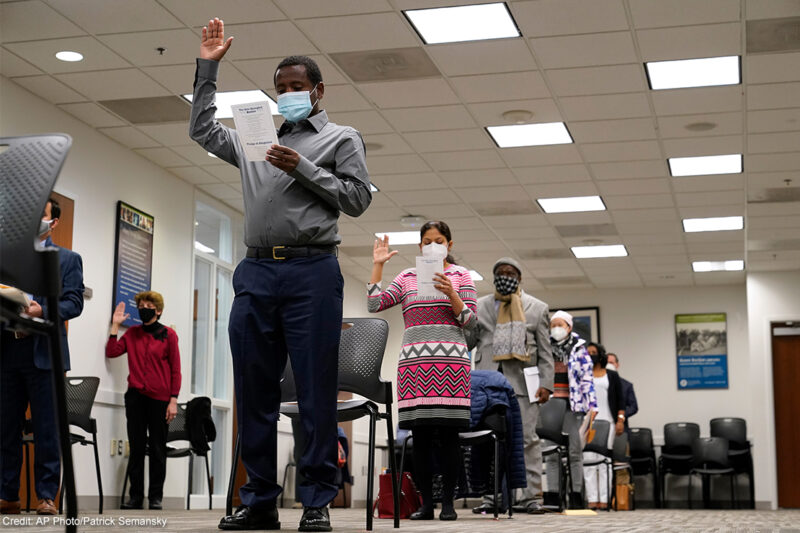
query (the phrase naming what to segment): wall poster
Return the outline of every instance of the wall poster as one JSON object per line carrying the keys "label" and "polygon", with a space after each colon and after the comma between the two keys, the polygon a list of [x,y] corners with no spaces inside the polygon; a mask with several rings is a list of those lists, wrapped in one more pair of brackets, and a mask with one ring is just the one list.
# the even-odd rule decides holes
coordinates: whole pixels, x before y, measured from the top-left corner
{"label": "wall poster", "polygon": [[711,313],[709,314],[683,314],[675,315],[678,389],[728,389],[727,340],[726,313]]}
{"label": "wall poster", "polygon": [[139,292],[150,290],[152,269],[154,217],[147,214],[119,200],[117,206],[116,238],[114,270],[114,299],[112,303],[112,315],[114,309],[119,302],[125,302],[126,312],[131,316],[121,325],[129,327],[141,324],[136,308],[134,297]]}

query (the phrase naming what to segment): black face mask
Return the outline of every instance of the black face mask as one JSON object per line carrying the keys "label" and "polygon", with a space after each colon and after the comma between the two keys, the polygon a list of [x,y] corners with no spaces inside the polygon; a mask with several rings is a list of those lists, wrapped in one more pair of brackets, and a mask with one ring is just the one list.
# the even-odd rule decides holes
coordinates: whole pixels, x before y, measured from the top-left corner
{"label": "black face mask", "polygon": [[598,355],[590,355],[593,365],[597,366],[601,361],[601,357]]}
{"label": "black face mask", "polygon": [[143,324],[145,324],[152,320],[156,315],[156,310],[151,308],[138,308],[139,317]]}
{"label": "black face mask", "polygon": [[494,284],[496,289],[498,293],[504,296],[514,293],[517,289],[519,285],[519,279],[509,276],[501,275],[497,275],[494,279]]}

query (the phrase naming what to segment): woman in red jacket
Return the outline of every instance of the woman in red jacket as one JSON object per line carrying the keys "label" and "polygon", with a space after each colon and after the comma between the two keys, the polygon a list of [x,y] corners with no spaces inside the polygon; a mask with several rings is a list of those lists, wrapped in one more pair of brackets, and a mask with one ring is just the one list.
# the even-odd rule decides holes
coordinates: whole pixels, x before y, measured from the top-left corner
{"label": "woman in red jacket", "polygon": [[142,509],[144,494],[144,463],[145,451],[149,443],[149,476],[150,482],[148,496],[149,509],[161,509],[166,468],[166,447],[168,426],[177,414],[177,399],[181,385],[180,358],[177,335],[174,330],[161,324],[158,320],[163,312],[163,297],[156,291],[147,291],[136,294],[135,299],[142,325],[129,328],[121,338],[117,339],[119,327],[130,315],[126,314],[124,302],[119,303],[113,315],[110,333],[106,348],[106,357],[113,358],[128,352],[128,390],[125,395],[125,404],[130,452],[128,471],[130,478],[130,499],[121,505],[121,509]]}

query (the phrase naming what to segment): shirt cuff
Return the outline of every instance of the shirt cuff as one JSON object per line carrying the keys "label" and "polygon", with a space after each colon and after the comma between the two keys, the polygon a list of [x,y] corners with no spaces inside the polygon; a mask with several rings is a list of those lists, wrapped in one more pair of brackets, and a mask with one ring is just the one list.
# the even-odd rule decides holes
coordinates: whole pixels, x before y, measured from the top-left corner
{"label": "shirt cuff", "polygon": [[219,64],[221,64],[217,61],[199,58],[196,59],[197,65],[197,76],[199,77],[216,81],[218,76]]}
{"label": "shirt cuff", "polygon": [[295,170],[290,173],[290,176],[294,178],[300,178],[308,180],[314,175],[317,169],[317,166],[305,157],[302,155],[300,155],[300,159]]}

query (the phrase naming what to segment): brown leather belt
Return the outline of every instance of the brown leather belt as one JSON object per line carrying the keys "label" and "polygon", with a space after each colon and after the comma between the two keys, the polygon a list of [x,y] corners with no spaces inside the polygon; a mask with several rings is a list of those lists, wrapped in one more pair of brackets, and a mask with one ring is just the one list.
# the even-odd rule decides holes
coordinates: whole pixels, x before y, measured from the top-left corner
{"label": "brown leather belt", "polygon": [[300,257],[307,257],[325,254],[329,254],[336,255],[337,249],[335,245],[330,245],[326,246],[285,246],[263,247],[247,247],[246,258],[267,259],[282,260]]}

